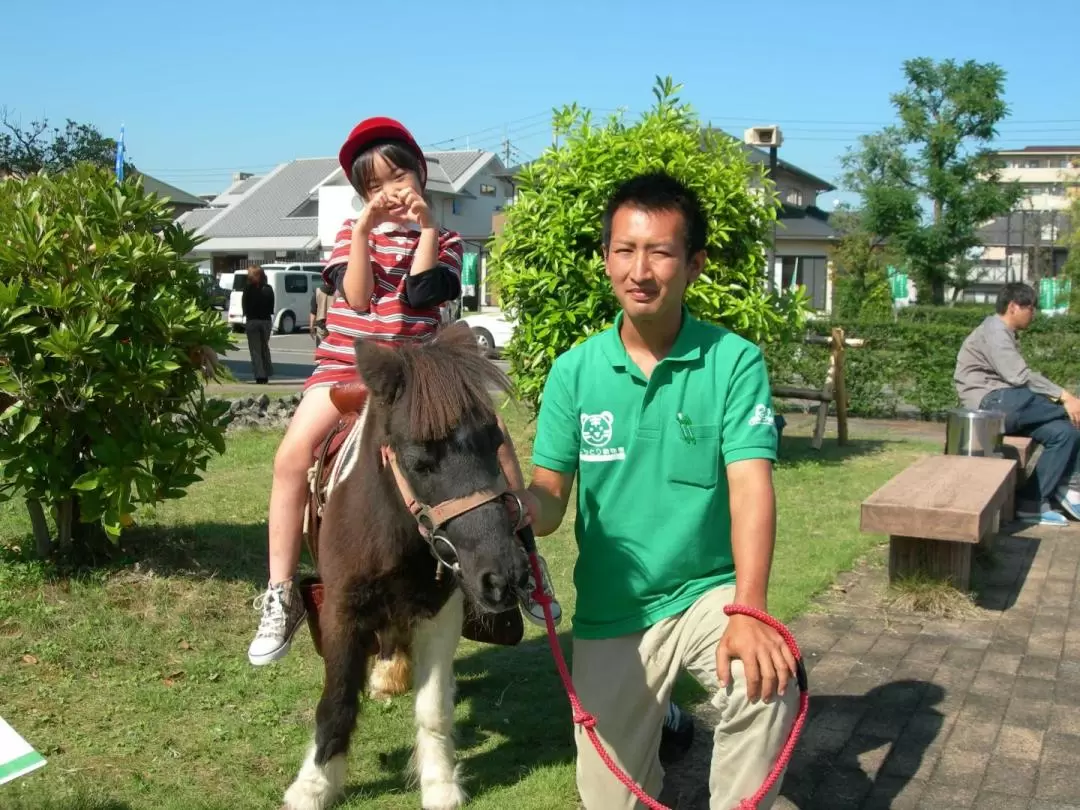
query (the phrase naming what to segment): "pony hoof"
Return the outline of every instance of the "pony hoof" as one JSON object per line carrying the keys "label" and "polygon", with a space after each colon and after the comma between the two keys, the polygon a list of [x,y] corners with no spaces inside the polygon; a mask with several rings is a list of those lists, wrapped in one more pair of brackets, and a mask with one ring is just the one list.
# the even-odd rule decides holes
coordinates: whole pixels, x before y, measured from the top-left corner
{"label": "pony hoof", "polygon": [[451,782],[422,788],[422,810],[458,810],[466,803],[466,795],[458,784]]}
{"label": "pony hoof", "polygon": [[326,810],[333,805],[342,794],[347,770],[345,755],[338,755],[334,757],[322,767],[315,765],[313,761],[314,752],[312,750],[305,761],[297,778],[285,793],[282,810]]}

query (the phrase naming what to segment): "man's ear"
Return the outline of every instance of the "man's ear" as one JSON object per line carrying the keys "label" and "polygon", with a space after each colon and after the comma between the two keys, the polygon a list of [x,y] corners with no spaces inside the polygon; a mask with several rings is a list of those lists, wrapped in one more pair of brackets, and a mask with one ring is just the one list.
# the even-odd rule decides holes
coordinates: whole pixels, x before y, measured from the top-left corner
{"label": "man's ear", "polygon": [[397,350],[380,346],[368,340],[358,339],[355,342],[356,367],[359,375],[374,398],[386,403],[393,403],[401,393],[405,380],[405,366],[402,358]]}
{"label": "man's ear", "polygon": [[691,256],[688,263],[688,281],[687,286],[693,284],[701,275],[705,267],[707,255],[705,250],[701,250]]}

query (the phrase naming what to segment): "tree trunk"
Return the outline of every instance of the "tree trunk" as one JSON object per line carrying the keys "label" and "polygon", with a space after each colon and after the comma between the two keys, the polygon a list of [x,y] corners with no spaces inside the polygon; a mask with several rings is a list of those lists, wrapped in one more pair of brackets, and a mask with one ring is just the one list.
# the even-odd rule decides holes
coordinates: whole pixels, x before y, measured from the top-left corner
{"label": "tree trunk", "polygon": [[27,498],[26,503],[34,533],[37,559],[42,560],[47,559],[52,553],[52,539],[42,505],[39,500]]}
{"label": "tree trunk", "polygon": [[70,555],[74,512],[74,501],[72,497],[61,499],[56,508],[56,518],[58,542],[58,547],[61,554],[66,556]]}

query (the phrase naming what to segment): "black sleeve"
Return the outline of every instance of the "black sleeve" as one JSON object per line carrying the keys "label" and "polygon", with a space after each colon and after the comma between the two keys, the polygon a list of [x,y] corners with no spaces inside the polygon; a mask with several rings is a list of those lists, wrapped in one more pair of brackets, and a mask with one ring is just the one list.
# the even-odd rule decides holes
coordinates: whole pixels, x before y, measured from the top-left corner
{"label": "black sleeve", "polygon": [[439,265],[434,268],[418,275],[411,275],[406,278],[406,298],[409,306],[416,309],[430,308],[455,299],[460,296],[461,286],[459,277],[446,265]]}
{"label": "black sleeve", "polygon": [[341,294],[344,298],[343,284],[344,278],[347,268],[347,263],[340,263],[324,270],[323,275],[324,280],[330,284],[333,288],[333,295]]}
{"label": "black sleeve", "polygon": [[242,313],[245,318],[251,318],[252,290],[250,287],[246,287],[242,293]]}

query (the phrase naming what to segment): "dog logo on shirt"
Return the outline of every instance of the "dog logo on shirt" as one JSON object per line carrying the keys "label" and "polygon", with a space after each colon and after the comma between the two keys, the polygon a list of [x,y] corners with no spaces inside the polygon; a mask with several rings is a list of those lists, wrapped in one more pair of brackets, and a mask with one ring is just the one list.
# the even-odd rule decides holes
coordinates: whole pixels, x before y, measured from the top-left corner
{"label": "dog logo on shirt", "polygon": [[580,413],[582,447],[579,454],[580,461],[587,462],[605,462],[626,460],[626,452],[624,447],[609,447],[613,437],[614,414],[606,410],[598,414]]}
{"label": "dog logo on shirt", "polygon": [[612,429],[614,420],[613,414],[607,410],[599,414],[593,415],[582,413],[580,417],[581,421],[581,433],[583,441],[592,447],[601,448],[606,446],[611,440],[613,433]]}

